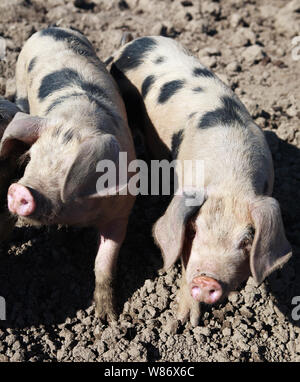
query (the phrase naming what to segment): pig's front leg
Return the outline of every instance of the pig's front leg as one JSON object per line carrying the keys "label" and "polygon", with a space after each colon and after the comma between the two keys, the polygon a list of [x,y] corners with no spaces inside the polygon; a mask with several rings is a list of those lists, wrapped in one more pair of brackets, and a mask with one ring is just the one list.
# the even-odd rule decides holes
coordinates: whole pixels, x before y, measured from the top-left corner
{"label": "pig's front leg", "polygon": [[191,295],[186,281],[186,274],[184,265],[182,263],[182,273],[181,284],[180,289],[177,295],[178,307],[177,315],[177,319],[184,323],[190,318],[191,323],[194,327],[198,325],[201,312],[200,309],[200,303],[194,300]]}
{"label": "pig's front leg", "polygon": [[113,285],[113,278],[118,255],[120,248],[125,237],[127,225],[127,220],[115,220],[103,229],[99,229],[100,236],[99,247],[95,262],[95,287],[94,298],[96,306],[96,314],[99,318],[111,321],[116,320],[116,315],[114,306]]}

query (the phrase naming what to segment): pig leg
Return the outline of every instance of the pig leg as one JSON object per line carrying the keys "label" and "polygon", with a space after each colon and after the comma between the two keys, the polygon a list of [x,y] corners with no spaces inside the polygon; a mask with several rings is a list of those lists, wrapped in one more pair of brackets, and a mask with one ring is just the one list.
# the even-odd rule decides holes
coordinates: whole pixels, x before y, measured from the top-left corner
{"label": "pig leg", "polygon": [[116,320],[113,296],[113,288],[112,286],[114,273],[118,255],[120,248],[125,237],[127,226],[127,219],[114,221],[103,229],[101,226],[99,248],[95,262],[95,276],[96,282],[94,296],[96,307],[96,314],[99,318],[111,321]]}
{"label": "pig leg", "polygon": [[188,320],[190,316],[190,321],[193,327],[198,326],[200,315],[200,303],[194,300],[191,295],[186,281],[186,273],[185,268],[182,261],[182,276],[180,289],[177,296],[178,304],[177,319],[184,323]]}

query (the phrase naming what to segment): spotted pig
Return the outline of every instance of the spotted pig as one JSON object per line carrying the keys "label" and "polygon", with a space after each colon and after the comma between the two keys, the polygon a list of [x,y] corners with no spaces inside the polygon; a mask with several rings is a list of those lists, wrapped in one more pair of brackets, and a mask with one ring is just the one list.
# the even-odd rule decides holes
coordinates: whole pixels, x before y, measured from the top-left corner
{"label": "spotted pig", "polygon": [[[259,285],[272,272],[287,262],[291,255],[291,248],[285,234],[279,204],[271,195],[273,187],[273,167],[271,154],[262,131],[254,122],[246,108],[232,90],[177,42],[167,37],[142,37],[127,43],[114,55],[111,72],[118,83],[125,101],[130,123],[143,129],[150,150],[154,158],[162,158],[171,153],[173,159],[182,164],[186,161],[204,161],[204,179],[202,183],[187,173],[183,182],[178,178],[178,189],[165,213],[156,223],[153,230],[155,240],[162,252],[166,270],[181,256],[183,274],[179,296],[178,320],[184,321],[190,318],[193,325],[197,325],[200,314],[200,302],[214,304],[225,297],[251,275]],[[192,201],[199,200],[198,204]]]}
{"label": "spotted pig", "polygon": [[104,160],[110,160],[118,170],[120,152],[127,153],[129,162],[135,158],[133,143],[127,120],[125,108],[117,86],[103,64],[97,57],[91,44],[80,32],[69,29],[51,27],[33,34],[25,44],[18,58],[16,71],[17,93],[16,103],[23,113],[18,113],[6,129],[1,142],[0,152],[1,158],[10,158],[21,146],[29,159],[23,177],[16,183],[11,184],[8,191],[8,206],[11,213],[32,224],[60,224],[97,227],[99,234],[99,247],[95,263],[96,284],[95,289],[96,312],[101,318],[114,319],[115,315],[112,297],[112,280],[118,253],[125,236],[129,216],[135,198],[127,193],[120,194],[119,190],[127,186],[116,181],[115,188],[98,193],[96,185],[100,175],[97,171],[97,164]]}

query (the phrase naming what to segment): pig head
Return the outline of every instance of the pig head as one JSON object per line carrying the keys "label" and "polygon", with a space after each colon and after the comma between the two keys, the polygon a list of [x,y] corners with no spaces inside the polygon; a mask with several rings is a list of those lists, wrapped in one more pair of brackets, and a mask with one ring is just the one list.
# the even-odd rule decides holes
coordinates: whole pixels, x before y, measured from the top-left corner
{"label": "pig head", "polygon": [[31,224],[57,224],[90,225],[97,221],[97,225],[107,218],[107,208],[103,208],[101,201],[105,198],[105,205],[108,205],[109,194],[104,194],[100,197],[96,189],[97,178],[101,175],[96,169],[96,165],[101,159],[112,160],[117,166],[119,150],[117,139],[109,134],[96,134],[85,137],[75,137],[75,132],[72,140],[61,145],[61,140],[65,138],[59,134],[59,129],[46,118],[30,116],[19,112],[8,126],[3,136],[0,148],[0,157],[8,160],[16,150],[20,152],[21,146],[28,157],[28,162],[23,176],[18,182],[10,185],[7,196],[9,211]]}
{"label": "pig head", "polygon": [[201,205],[190,207],[188,202],[191,197],[184,192],[180,195],[175,195],[166,212],[157,222],[154,227],[154,236],[163,253],[165,270],[173,265],[181,255],[185,270],[185,280],[189,294],[195,302],[215,303],[225,297],[251,275],[255,280],[259,284],[272,272],[287,262],[291,255],[291,248],[285,235],[279,205],[275,199],[269,196],[254,196],[250,198],[233,192],[233,196],[219,192],[213,192],[207,189]]}

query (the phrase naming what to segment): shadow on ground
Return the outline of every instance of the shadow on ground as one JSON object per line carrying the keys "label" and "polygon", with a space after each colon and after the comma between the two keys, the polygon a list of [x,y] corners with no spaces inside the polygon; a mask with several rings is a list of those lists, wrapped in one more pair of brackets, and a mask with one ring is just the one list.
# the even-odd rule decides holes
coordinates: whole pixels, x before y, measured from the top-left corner
{"label": "shadow on ground", "polygon": [[300,194],[300,150],[296,147],[278,138],[275,133],[267,130],[266,136],[273,155],[275,174],[275,182],[273,195],[280,203],[286,234],[289,241],[293,249],[293,255],[290,261],[286,264],[282,270],[277,271],[270,275],[265,283],[267,290],[276,298],[276,304],[279,309],[291,322],[294,325],[300,326],[300,320],[296,321],[292,319],[292,311],[294,307],[291,302],[294,296],[300,296],[300,237],[299,233],[300,229],[300,220],[299,222],[300,210],[299,198]]}

